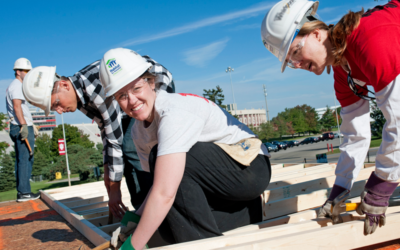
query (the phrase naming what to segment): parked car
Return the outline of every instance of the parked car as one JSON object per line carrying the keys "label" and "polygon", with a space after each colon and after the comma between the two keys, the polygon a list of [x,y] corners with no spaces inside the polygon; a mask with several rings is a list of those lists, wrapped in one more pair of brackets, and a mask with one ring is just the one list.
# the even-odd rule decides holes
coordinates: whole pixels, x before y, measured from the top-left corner
{"label": "parked car", "polygon": [[278,146],[279,151],[281,149],[282,149],[286,150],[287,148],[287,144],[283,142],[275,141],[273,141],[272,144]]}
{"label": "parked car", "polygon": [[264,143],[264,144],[267,148],[269,153],[270,152],[275,152],[279,151],[278,146],[268,142]]}
{"label": "parked car", "polygon": [[344,137],[343,136],[343,134],[335,133],[334,134],[334,138]]}
{"label": "parked car", "polygon": [[322,141],[327,140],[332,140],[334,139],[334,135],[333,132],[326,132],[328,133],[324,133],[322,136]]}
{"label": "parked car", "polygon": [[310,144],[318,142],[320,140],[316,137],[309,137],[305,139],[301,142],[301,145],[307,144],[312,143]]}
{"label": "parked car", "polygon": [[289,147],[299,146],[300,142],[295,140],[291,140],[293,141],[284,141],[287,145]]}

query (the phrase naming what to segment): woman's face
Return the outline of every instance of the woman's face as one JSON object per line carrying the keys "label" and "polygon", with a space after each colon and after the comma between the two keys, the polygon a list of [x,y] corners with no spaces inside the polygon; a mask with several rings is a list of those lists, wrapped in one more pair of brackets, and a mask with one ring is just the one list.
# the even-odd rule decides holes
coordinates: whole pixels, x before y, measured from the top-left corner
{"label": "woman's face", "polygon": [[286,58],[287,61],[292,61],[295,68],[300,68],[314,73],[318,75],[322,74],[325,68],[328,64],[328,56],[327,49],[324,43],[325,39],[322,39],[323,37],[320,30],[316,30],[306,36],[301,37],[297,36],[292,43],[289,50],[288,54]]}
{"label": "woman's face", "polygon": [[154,105],[156,97],[155,89],[154,79],[148,79],[138,78],[127,85],[114,94],[114,97],[118,102],[120,106],[127,115],[138,120],[143,121],[152,122],[154,117]]}

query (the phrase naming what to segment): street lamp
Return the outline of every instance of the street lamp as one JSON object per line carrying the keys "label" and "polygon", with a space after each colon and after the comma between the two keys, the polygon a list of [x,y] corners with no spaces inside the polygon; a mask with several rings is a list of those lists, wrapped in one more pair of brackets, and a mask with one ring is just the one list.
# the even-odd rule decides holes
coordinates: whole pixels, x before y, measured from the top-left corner
{"label": "street lamp", "polygon": [[266,106],[267,120],[269,124],[269,113],[267,101],[267,93],[266,88],[264,83],[263,85],[264,93]]}
{"label": "street lamp", "polygon": [[235,114],[233,115],[236,115],[235,102],[236,104],[235,100],[233,87],[232,83],[231,72],[235,71],[234,70],[233,68],[229,67],[226,69],[226,73],[228,73],[229,71],[231,86],[232,90],[233,100],[234,102],[232,107],[234,111],[235,109]]}

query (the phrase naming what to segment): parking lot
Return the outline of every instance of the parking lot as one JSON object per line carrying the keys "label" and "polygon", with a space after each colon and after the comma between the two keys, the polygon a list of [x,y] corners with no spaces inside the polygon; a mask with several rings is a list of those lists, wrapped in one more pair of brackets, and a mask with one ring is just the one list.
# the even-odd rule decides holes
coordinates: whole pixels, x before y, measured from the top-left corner
{"label": "parking lot", "polygon": [[[271,160],[270,158],[271,163],[304,163],[304,159],[306,159],[307,163],[315,163],[317,162],[316,158],[316,154],[321,154],[327,152],[327,142],[330,148],[331,143],[334,149],[339,147],[340,143],[339,138],[335,138],[334,140],[322,141],[316,143],[296,146],[292,148],[288,148],[287,150],[281,150],[277,152],[271,152]],[[328,155],[328,162],[337,162],[340,154],[334,154],[332,155]],[[370,157],[374,157],[376,155],[377,149],[370,149]]]}

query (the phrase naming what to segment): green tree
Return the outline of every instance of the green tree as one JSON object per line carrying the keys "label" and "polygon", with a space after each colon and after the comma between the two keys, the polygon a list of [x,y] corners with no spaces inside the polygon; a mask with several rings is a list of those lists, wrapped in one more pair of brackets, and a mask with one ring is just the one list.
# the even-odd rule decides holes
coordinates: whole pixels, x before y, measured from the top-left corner
{"label": "green tree", "polygon": [[226,105],[223,105],[224,97],[222,88],[218,85],[217,87],[216,85],[216,89],[208,89],[210,90],[203,89],[203,97],[207,98],[207,99],[212,101],[222,108],[226,109]]}
{"label": "green tree", "polygon": [[304,104],[300,106],[299,105],[295,107],[298,109],[303,113],[305,121],[305,129],[303,133],[307,131],[310,132],[319,132],[320,128],[320,126],[318,122],[319,118],[317,113],[314,108],[305,104]]}
{"label": "green tree", "polygon": [[274,129],[274,127],[272,123],[270,122],[267,122],[260,124],[258,134],[257,134],[259,138],[263,141],[267,141],[271,139],[271,138],[275,138],[277,136],[277,132]]}
{"label": "green tree", "polygon": [[1,165],[0,172],[0,192],[11,190],[15,188],[16,186],[16,182],[14,170],[14,161],[9,154],[4,154],[0,162],[0,167]]}
{"label": "green tree", "polygon": [[272,121],[274,127],[274,131],[276,131],[278,135],[282,138],[282,135],[286,135],[287,133],[288,128],[287,126],[287,122],[283,116],[279,116],[279,113],[278,116],[273,118]]}
{"label": "green tree", "polygon": [[[68,152],[71,145],[80,145],[85,148],[92,148],[94,147],[94,143],[89,140],[89,135],[85,134],[80,130],[76,127],[68,124],[64,124],[65,130],[65,135],[67,144]],[[58,139],[63,139],[63,134],[62,125],[58,125],[53,131],[52,133],[51,146],[51,152],[53,157],[57,157],[59,153],[58,152]]]}
{"label": "green tree", "polygon": [[382,138],[382,132],[384,125],[386,122],[386,120],[382,112],[378,107],[376,101],[373,101],[372,104],[370,115],[371,118],[375,120],[371,125],[371,131],[373,135],[378,137],[381,138]]}
{"label": "green tree", "polygon": [[51,161],[52,159],[52,153],[51,149],[52,145],[52,141],[51,137],[47,134],[46,133],[42,133],[36,138],[35,143],[35,162],[38,160],[37,156],[38,152],[41,152],[44,157],[47,161]]}
{"label": "green tree", "polygon": [[332,111],[327,104],[327,109],[326,111],[321,118],[320,121],[319,121],[325,131],[329,130],[333,127],[335,126],[336,122],[335,118]]}
{"label": "green tree", "polygon": [[5,129],[8,125],[5,121],[9,120],[8,119],[8,118],[5,113],[0,112],[0,131]]}
{"label": "green tree", "polygon": [[43,170],[47,168],[50,162],[48,158],[40,151],[36,151],[34,155],[34,162],[32,168],[32,175],[37,176],[37,175],[41,175]]}

